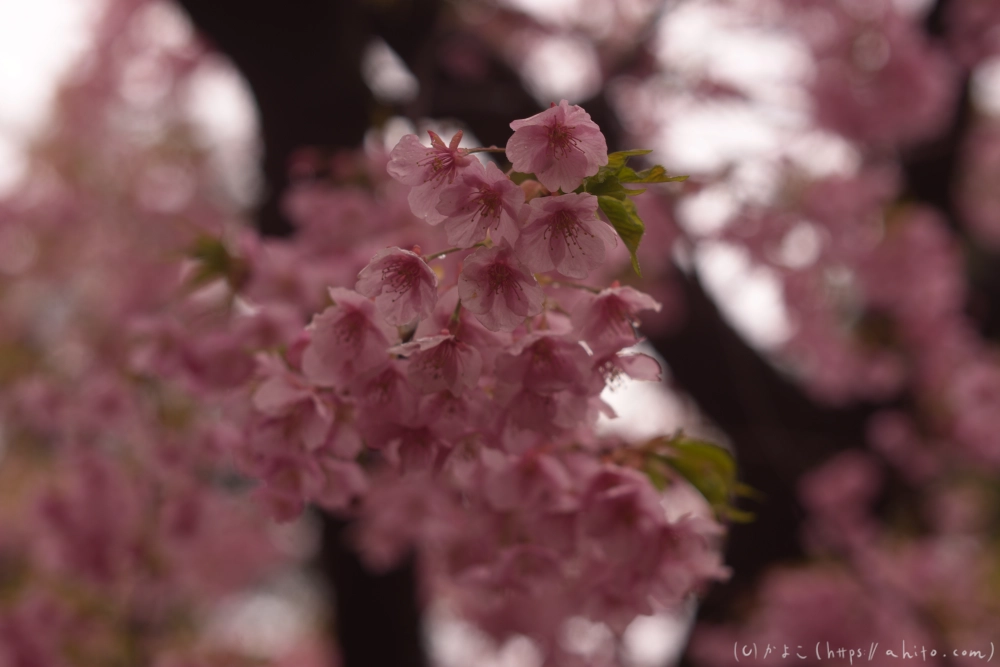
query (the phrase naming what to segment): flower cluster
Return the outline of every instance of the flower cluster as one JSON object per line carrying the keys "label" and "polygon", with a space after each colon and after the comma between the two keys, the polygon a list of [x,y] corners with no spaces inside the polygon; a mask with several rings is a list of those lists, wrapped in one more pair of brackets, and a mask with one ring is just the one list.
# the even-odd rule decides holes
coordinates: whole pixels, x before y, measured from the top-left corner
{"label": "flower cluster", "polygon": [[[586,192],[587,180],[610,162],[603,134],[582,108],[563,103],[516,123],[507,150],[513,173],[536,175],[518,184],[492,162],[482,163],[475,153],[501,150],[460,148],[460,132],[447,144],[434,132],[429,147],[407,134],[391,152],[387,172],[409,188],[411,213],[445,232],[451,247],[427,254],[419,247],[380,248],[350,288],[331,287],[328,307],[314,316],[302,337],[283,354],[260,354],[245,444],[237,453],[245,472],[263,482],[256,492],[278,518],[293,518],[311,501],[332,511],[360,516],[357,542],[372,565],[386,568],[415,548],[433,579],[469,617],[500,639],[520,632],[535,638],[554,662],[562,649],[557,640],[566,620],[581,613],[620,632],[636,615],[675,604],[709,580],[726,576],[716,551],[719,527],[708,515],[668,520],[657,490],[646,474],[610,455],[624,444],[596,436],[597,417],[613,413],[600,397],[608,382],[622,375],[657,381],[661,371],[655,359],[634,351],[639,313],[661,308],[654,299],[629,286],[596,287],[578,283],[602,265],[617,240],[615,229],[598,215],[599,197]],[[547,591],[544,604],[527,604],[540,585]]]}

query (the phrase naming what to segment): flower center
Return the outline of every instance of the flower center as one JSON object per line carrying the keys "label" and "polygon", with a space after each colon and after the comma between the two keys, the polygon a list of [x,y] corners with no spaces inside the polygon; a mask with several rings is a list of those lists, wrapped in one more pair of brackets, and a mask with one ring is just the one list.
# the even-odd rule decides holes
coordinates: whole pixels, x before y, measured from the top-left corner
{"label": "flower center", "polygon": [[583,251],[579,238],[581,234],[592,237],[594,236],[587,228],[580,224],[579,220],[571,211],[561,210],[552,214],[548,227],[543,235],[546,240],[555,235],[561,236],[564,240],[570,256],[574,255],[574,246],[578,251]]}
{"label": "flower center", "polygon": [[478,191],[477,201],[479,205],[475,213],[481,217],[488,218],[499,218],[501,210],[501,198],[500,193],[491,188],[485,187]]}
{"label": "flower center", "polygon": [[558,122],[546,127],[546,136],[549,148],[553,154],[559,157],[564,157],[568,154],[570,150],[582,150],[577,145],[579,140],[571,133],[576,127],[566,126]]}
{"label": "flower center", "polygon": [[523,290],[517,279],[517,277],[510,267],[504,264],[491,264],[487,271],[487,284],[488,288],[492,294],[506,293],[513,292],[520,300],[520,294]]}
{"label": "flower center", "polygon": [[416,283],[420,278],[421,271],[419,266],[415,262],[404,259],[398,259],[385,267],[382,271],[382,279],[386,291],[396,292],[399,296],[411,290]]}
{"label": "flower center", "polygon": [[467,157],[447,149],[442,150],[434,150],[426,157],[416,162],[418,166],[428,168],[425,177],[425,182],[431,180],[452,182],[460,166],[466,163]]}
{"label": "flower center", "polygon": [[333,337],[340,345],[349,346],[355,346],[359,344],[367,327],[367,321],[363,313],[355,311],[342,317],[333,328]]}

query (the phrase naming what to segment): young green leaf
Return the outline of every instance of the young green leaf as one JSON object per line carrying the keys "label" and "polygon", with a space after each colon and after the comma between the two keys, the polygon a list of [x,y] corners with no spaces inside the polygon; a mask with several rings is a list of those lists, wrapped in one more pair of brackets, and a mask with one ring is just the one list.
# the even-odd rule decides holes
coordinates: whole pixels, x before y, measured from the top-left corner
{"label": "young green leaf", "polygon": [[623,167],[617,175],[619,182],[624,183],[652,183],[681,182],[686,180],[689,176],[668,176],[665,168],[660,165],[656,165],[647,169],[637,172],[629,167]]}
{"label": "young green leaf", "polygon": [[610,196],[598,196],[599,206],[622,240],[629,251],[633,268],[638,276],[641,272],[636,253],[638,247],[645,230],[644,224],[638,215],[634,203],[627,199],[620,200]]}
{"label": "young green leaf", "polygon": [[680,435],[670,439],[663,439],[662,447],[658,448],[657,458],[671,468],[695,487],[707,499],[718,517],[733,522],[748,522],[754,520],[754,514],[737,508],[732,504],[736,497],[753,497],[756,493],[749,487],[737,481],[735,461],[728,450],[708,442],[696,440]]}
{"label": "young green leaf", "polygon": [[207,236],[197,238],[190,250],[190,256],[197,261],[198,265],[189,280],[190,287],[199,287],[219,278],[223,278],[234,288],[240,287],[249,276],[249,268],[245,261],[231,254],[221,239]]}

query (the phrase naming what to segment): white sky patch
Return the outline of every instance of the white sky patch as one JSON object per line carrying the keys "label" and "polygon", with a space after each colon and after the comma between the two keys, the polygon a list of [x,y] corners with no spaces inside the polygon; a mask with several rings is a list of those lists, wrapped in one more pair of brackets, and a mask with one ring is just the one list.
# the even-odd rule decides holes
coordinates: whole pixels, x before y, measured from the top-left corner
{"label": "white sky patch", "polygon": [[419,82],[395,51],[382,39],[376,38],[369,43],[363,52],[361,69],[363,79],[377,99],[387,102],[406,102],[415,98],[419,92]]}
{"label": "white sky patch", "polygon": [[265,660],[273,660],[296,648],[315,628],[313,624],[323,603],[315,581],[297,572],[289,571],[277,577],[260,590],[229,596],[216,607],[206,623],[206,637],[209,644],[228,649]]}
{"label": "white sky patch", "polygon": [[567,17],[578,15],[583,9],[588,0],[547,0],[543,3],[536,0],[503,0],[503,4],[528,14],[542,21],[552,23],[563,23]]}
{"label": "white sky patch", "polygon": [[290,601],[277,595],[261,593],[234,597],[220,606],[215,618],[209,623],[208,634],[216,644],[260,658],[274,658],[291,650],[308,629],[308,618]]}
{"label": "white sky patch", "polygon": [[783,300],[780,280],[769,268],[752,265],[746,251],[732,244],[717,242],[703,242],[695,248],[695,265],[704,284],[726,318],[750,343],[759,349],[771,349],[785,341],[790,334],[791,327]]}
{"label": "white sky patch", "polygon": [[974,69],[971,82],[971,92],[974,105],[979,111],[992,116],[1000,116],[1000,56],[995,56],[984,61]]}
{"label": "white sky patch", "polygon": [[587,99],[596,93],[602,84],[597,57],[592,45],[586,40],[569,36],[543,37],[535,43],[525,58],[523,71],[529,88],[537,100],[545,104],[563,99],[578,102]]}
{"label": "white sky patch", "polygon": [[[427,616],[430,651],[434,664],[443,667],[541,667],[543,656],[533,642],[524,637],[515,637],[499,645],[475,627],[454,616],[444,605],[437,605]],[[628,627],[623,637],[624,652],[632,667],[660,667],[676,663],[684,649],[693,618],[694,604],[677,612],[637,617]],[[592,622],[580,616],[567,620],[563,638],[564,648],[584,658],[600,656],[612,634],[606,625]]]}
{"label": "white sky patch", "polygon": [[430,651],[433,664],[443,667],[466,667],[473,664],[479,667],[541,667],[543,659],[539,649],[526,637],[515,637],[499,646],[489,637],[472,625],[461,620],[451,613],[441,604],[431,609],[426,620]]}
{"label": "white sky patch", "polygon": [[778,104],[788,111],[796,109],[805,114],[807,101],[800,84],[812,74],[811,56],[803,43],[789,32],[756,28],[730,20],[732,14],[723,7],[684,2],[666,14],[657,35],[657,55],[668,70],[678,70],[696,76],[704,76],[742,91],[760,102]]}
{"label": "white sky patch", "polygon": [[809,266],[817,260],[823,245],[822,237],[813,223],[801,222],[791,228],[782,240],[779,250],[779,260],[791,269],[801,269]]}
{"label": "white sky patch", "polygon": [[89,29],[102,3],[98,0],[33,0],[29,2],[6,0],[0,3],[0,194],[7,192],[20,180],[26,167],[23,153],[28,142],[45,125],[57,83],[86,49],[89,38]]}
{"label": "white sky patch", "polygon": [[796,167],[803,169],[810,176],[817,179],[833,176],[846,176],[856,173],[862,162],[861,156],[851,143],[836,135],[817,130],[799,135],[793,138],[785,148],[785,153]]}
{"label": "white sky patch", "polygon": [[35,131],[44,123],[57,81],[84,51],[88,43],[89,34],[87,28],[96,16],[100,3],[95,0],[33,0],[29,2],[6,0],[0,3],[0,131],[26,133]]}
{"label": "white sky patch", "polygon": [[185,109],[198,131],[200,140],[211,149],[216,166],[232,196],[245,207],[251,205],[258,194],[261,176],[258,168],[260,151],[257,109],[248,85],[232,64],[220,56],[209,56],[191,76],[184,98]]}
{"label": "white sky patch", "polygon": [[706,188],[693,195],[682,198],[677,207],[677,219],[682,228],[694,237],[712,234],[724,228],[740,210],[740,204],[729,186],[723,184],[718,184]]}
{"label": "white sky patch", "polygon": [[773,123],[751,106],[744,103],[728,102],[711,102],[683,105],[677,109],[654,147],[663,154],[672,171],[682,173],[703,173],[716,171],[735,161],[766,155],[777,156],[784,143],[783,135]]}
{"label": "white sky patch", "polygon": [[783,185],[783,174],[776,162],[768,159],[753,159],[741,161],[734,165],[728,179],[728,185],[738,199],[743,203],[764,205],[773,200]]}
{"label": "white sky patch", "polygon": [[661,667],[677,664],[686,645],[694,618],[695,604],[690,604],[687,609],[676,613],[662,613],[651,616],[642,616],[635,619],[627,628],[623,638],[628,665],[632,667]]}
{"label": "white sky patch", "polygon": [[[677,396],[662,383],[647,381],[637,381],[623,375],[612,387],[606,387],[600,397],[617,412],[617,418],[599,417],[597,431],[599,435],[618,435],[635,441],[671,434],[683,425],[686,409]],[[626,351],[628,353],[644,353],[658,360],[665,375],[668,371],[664,362],[649,343],[641,343]]]}
{"label": "white sky patch", "polygon": [[378,154],[392,150],[406,134],[416,134],[416,128],[410,119],[400,116],[393,116],[386,121],[381,128],[370,128],[366,133],[364,143],[366,150]]}

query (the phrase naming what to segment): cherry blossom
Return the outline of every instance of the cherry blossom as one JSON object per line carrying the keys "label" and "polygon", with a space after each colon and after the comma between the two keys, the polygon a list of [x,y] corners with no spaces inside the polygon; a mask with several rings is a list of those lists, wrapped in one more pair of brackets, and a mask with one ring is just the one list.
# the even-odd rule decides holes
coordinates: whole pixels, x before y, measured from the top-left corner
{"label": "cherry blossom", "polygon": [[600,167],[608,164],[608,153],[606,141],[598,126],[582,108],[562,100],[558,106],[554,106],[527,119],[515,121],[510,124],[514,132],[507,144],[507,155],[516,171],[534,174],[545,187],[554,192],[561,189],[565,192],[571,192],[581,184],[584,178],[596,174]]}
{"label": "cherry blossom", "polygon": [[636,343],[635,329],[637,313],[646,310],[660,311],[661,306],[653,298],[629,286],[615,286],[603,290],[595,295],[587,295],[579,301],[571,314],[575,331],[597,354],[607,350],[617,350]]}
{"label": "cherry blossom", "polygon": [[330,384],[343,383],[353,379],[360,373],[383,363],[387,357],[387,350],[398,334],[382,322],[375,312],[375,304],[354,292],[341,288],[330,288],[330,295],[335,305],[315,316],[311,325],[312,333],[311,343],[303,354],[303,369],[308,377],[319,384]]}
{"label": "cherry blossom", "polygon": [[455,336],[446,333],[433,337],[420,339],[416,341],[392,348],[391,352],[409,356],[408,377],[417,389],[425,393],[434,393],[447,390],[457,397],[464,389],[476,386],[482,366],[481,356],[475,348],[458,340]]}
{"label": "cherry blossom", "polygon": [[373,413],[381,415],[391,415],[391,419],[396,423],[409,424],[416,420],[419,396],[407,378],[401,363],[394,360],[361,375],[353,384],[354,393],[360,406]]}
{"label": "cherry blossom", "polygon": [[464,306],[488,329],[495,331],[511,331],[518,327],[525,319],[541,312],[544,295],[531,273],[516,257],[510,245],[505,242],[492,248],[480,248],[467,259],[458,283],[458,292]]}
{"label": "cherry blossom", "polygon": [[594,363],[595,372],[592,381],[597,383],[596,387],[599,392],[606,386],[613,388],[620,386],[622,375],[627,376],[635,380],[650,381],[660,381],[662,377],[662,369],[659,362],[654,358],[643,353],[631,354],[613,353],[603,357],[598,357]]}
{"label": "cherry blossom", "polygon": [[437,299],[437,277],[420,256],[412,252],[398,248],[388,248],[376,254],[368,265],[359,274],[355,288],[359,294],[374,298],[376,307],[390,325],[402,326],[429,315]]}
{"label": "cherry blossom", "polygon": [[524,387],[539,393],[550,393],[579,387],[583,385],[589,373],[591,361],[586,351],[577,341],[545,332],[529,334],[497,359],[497,377],[500,381]]}
{"label": "cherry blossom", "polygon": [[[82,164],[38,188],[3,196],[0,237],[9,242],[10,224],[26,230],[15,251],[35,245],[26,264],[0,256],[0,351],[4,388],[0,394],[4,471],[21,479],[4,493],[0,561],[12,574],[0,629],[0,662],[45,664],[79,654],[95,664],[144,661],[159,665],[202,664],[216,659],[210,617],[248,586],[300,566],[314,534],[299,518],[309,507],[348,522],[369,568],[389,568],[410,552],[419,556],[421,589],[502,640],[522,631],[541,647],[555,647],[568,619],[590,609],[596,618],[630,619],[648,608],[645,590],[675,604],[709,577],[710,554],[664,550],[664,532],[639,530],[631,537],[645,546],[641,576],[630,574],[634,564],[606,558],[582,511],[596,469],[624,469],[633,463],[599,461],[594,451],[618,452],[623,443],[599,439],[593,423],[610,409],[599,400],[606,362],[580,341],[568,314],[581,291],[536,281],[516,246],[527,211],[525,200],[557,200],[534,179],[518,186],[497,168],[432,135],[430,149],[407,137],[390,157],[375,150],[297,161],[281,209],[297,230],[291,238],[260,237],[238,213],[199,191],[178,215],[166,216],[134,194],[120,164],[144,165],[163,156],[72,125],[52,154]],[[302,665],[299,654],[249,657],[239,650],[222,661]],[[131,39],[105,54],[100,39],[92,67],[105,74]],[[120,212],[109,216],[105,201],[88,190],[95,182],[114,186]],[[124,114],[116,86],[101,85],[95,98]],[[194,182],[214,182],[198,166],[180,165]],[[187,156],[186,134],[167,124],[168,133]],[[138,618],[142,632],[121,640]],[[311,664],[338,664],[320,655]],[[422,256],[416,246],[442,250]]]}
{"label": "cherry blossom", "polygon": [[617,236],[610,226],[597,218],[598,201],[596,196],[588,194],[569,194],[559,196],[533,199],[529,204],[528,218],[516,245],[517,254],[535,273],[555,270],[567,277],[579,279],[586,278],[590,271],[604,263],[608,247],[617,245]]}
{"label": "cherry blossom", "polygon": [[524,192],[500,171],[494,163],[488,163],[484,169],[479,161],[474,161],[457,182],[442,191],[437,210],[443,216],[449,243],[464,248],[470,247],[490,235],[491,240],[496,243],[504,239],[513,244],[518,236],[520,219],[525,197]]}
{"label": "cherry blossom", "polygon": [[466,307],[458,307],[460,299],[457,286],[453,286],[442,293],[431,316],[420,322],[415,333],[416,338],[432,338],[444,331],[451,331],[458,340],[475,348],[481,356],[484,373],[492,373],[497,355],[510,344],[510,333],[489,331]]}
{"label": "cherry blossom", "polygon": [[392,151],[387,169],[390,176],[411,187],[408,199],[413,214],[432,224],[438,224],[446,218],[436,211],[442,190],[453,183],[459,175],[479,161],[474,157],[469,157],[467,150],[458,148],[463,132],[457,132],[447,146],[434,131],[428,131],[432,143],[431,147],[424,146],[414,134],[404,136]]}

